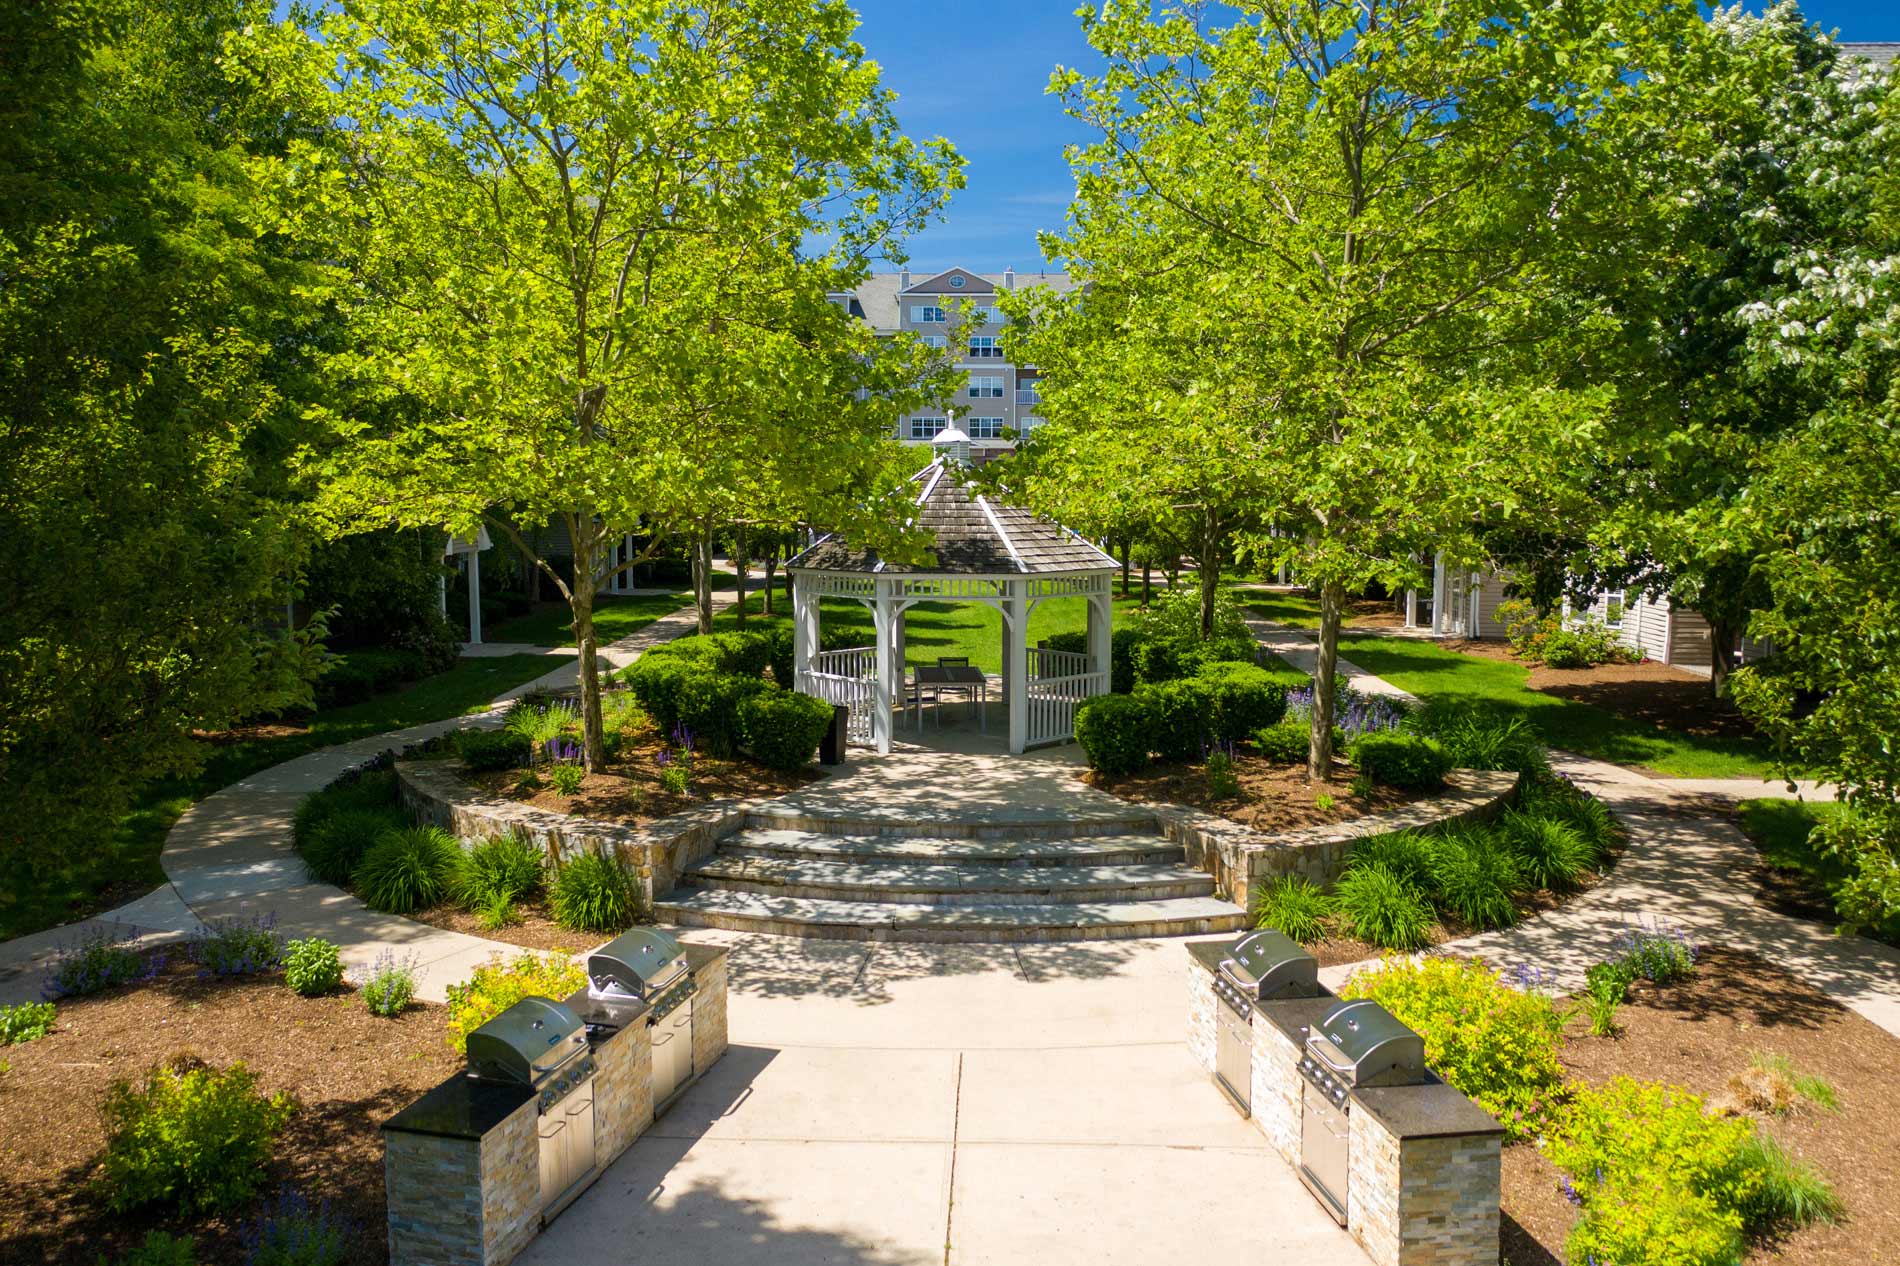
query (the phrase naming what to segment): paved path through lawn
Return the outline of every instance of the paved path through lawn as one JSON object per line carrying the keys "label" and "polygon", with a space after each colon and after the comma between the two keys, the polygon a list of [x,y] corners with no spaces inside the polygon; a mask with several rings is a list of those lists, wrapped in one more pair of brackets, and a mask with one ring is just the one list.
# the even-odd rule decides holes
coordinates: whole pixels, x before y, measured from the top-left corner
{"label": "paved path through lawn", "polygon": [[[171,829],[160,860],[170,882],[133,902],[90,919],[0,944],[0,1003],[37,999],[45,967],[61,948],[99,931],[152,944],[186,939],[212,919],[272,915],[288,937],[319,936],[337,943],[346,966],[356,975],[387,949],[417,962],[420,998],[436,1001],[492,953],[513,952],[515,947],[371,911],[353,896],[333,886],[310,882],[290,844],[291,817],[302,798],[388,749],[399,749],[454,729],[498,726],[507,701],[534,690],[572,688],[579,680],[578,658],[552,654],[552,671],[499,697],[485,713],[441,720],[315,751],[249,776],[191,806]],[[644,649],[697,630],[697,613],[690,607],[662,618],[601,649],[601,659],[615,668],[631,663]],[[715,591],[715,607],[730,605],[734,593]]]}
{"label": "paved path through lawn", "polygon": [[[1317,632],[1292,627],[1256,617],[1246,617],[1245,622],[1259,644],[1269,650],[1296,670],[1311,676],[1317,672],[1318,650]],[[1336,659],[1336,674],[1362,694],[1387,696],[1411,703],[1419,702],[1412,694],[1360,668],[1342,656]]]}

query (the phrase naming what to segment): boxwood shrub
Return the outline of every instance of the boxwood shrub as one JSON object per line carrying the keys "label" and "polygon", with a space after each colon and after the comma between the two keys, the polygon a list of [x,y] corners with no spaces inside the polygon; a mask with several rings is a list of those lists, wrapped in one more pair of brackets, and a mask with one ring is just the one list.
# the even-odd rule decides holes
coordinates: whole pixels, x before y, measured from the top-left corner
{"label": "boxwood shrub", "polygon": [[1110,687],[1112,692],[1118,694],[1130,694],[1137,684],[1135,664],[1135,652],[1145,639],[1138,628],[1124,626],[1113,630],[1111,637],[1111,660]]}
{"label": "boxwood shrub", "polygon": [[1304,674],[1272,671],[1250,663],[1217,661],[1203,665],[1195,678],[1206,689],[1211,712],[1210,725],[1215,738],[1228,742],[1243,742],[1261,728],[1274,725],[1285,716],[1287,691],[1307,684]]}
{"label": "boxwood shrub", "polygon": [[1391,731],[1377,731],[1364,734],[1351,743],[1348,756],[1358,768],[1377,782],[1410,791],[1430,791],[1441,787],[1452,766],[1449,754],[1436,740],[1424,736]]}
{"label": "boxwood shrub", "polygon": [[758,677],[696,668],[677,679],[673,701],[675,722],[691,731],[697,744],[713,756],[732,757],[740,748],[743,736],[740,714],[742,704],[753,695],[777,689]]}
{"label": "boxwood shrub", "polygon": [[1145,699],[1129,694],[1107,694],[1086,699],[1078,708],[1075,721],[1075,734],[1091,768],[1107,775],[1120,775],[1134,772],[1146,765],[1154,745],[1153,717]]}
{"label": "boxwood shrub", "polygon": [[811,761],[833,718],[833,705],[821,699],[781,689],[766,689],[751,693],[741,700],[739,718],[746,748],[763,764],[773,769],[785,771],[797,770]]}
{"label": "boxwood shrub", "polygon": [[1153,750],[1165,761],[1190,761],[1200,758],[1212,736],[1212,689],[1198,677],[1141,685],[1132,696],[1149,710]]}
{"label": "boxwood shrub", "polygon": [[1429,956],[1418,962],[1391,958],[1376,969],[1356,973],[1340,992],[1346,998],[1371,997],[1424,1038],[1428,1066],[1497,1118],[1514,1140],[1533,1136],[1551,1108],[1563,1083],[1563,1068],[1558,1058],[1563,1022],[1552,1001],[1539,993],[1515,989],[1480,961]]}

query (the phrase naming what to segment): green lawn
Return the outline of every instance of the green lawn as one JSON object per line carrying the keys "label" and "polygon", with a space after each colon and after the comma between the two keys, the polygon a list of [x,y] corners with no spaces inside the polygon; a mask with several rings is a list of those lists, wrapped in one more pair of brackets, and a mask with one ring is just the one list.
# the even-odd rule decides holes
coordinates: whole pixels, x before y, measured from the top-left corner
{"label": "green lawn", "polygon": [[[1833,892],[1850,872],[1838,857],[1819,851],[1810,838],[1816,825],[1840,812],[1840,806],[1832,802],[1795,801],[1777,798],[1762,798],[1741,802],[1737,807],[1740,826],[1771,869],[1795,876],[1804,889],[1830,910],[1834,908]],[[1900,946],[1900,918],[1894,918],[1869,933],[1877,939]]]}
{"label": "green lawn", "polygon": [[1694,736],[1626,718],[1609,710],[1533,691],[1526,686],[1528,670],[1518,664],[1454,652],[1422,640],[1360,634],[1340,637],[1340,654],[1354,664],[1427,701],[1474,705],[1497,713],[1524,717],[1551,746],[1624,765],[1640,766],[1670,777],[1760,777],[1769,774],[1769,750],[1760,740]]}
{"label": "green lawn", "polygon": [[1234,595],[1242,604],[1246,610],[1257,617],[1295,628],[1318,628],[1320,616],[1318,599],[1304,594],[1238,590]]}
{"label": "green lawn", "polygon": [[[598,642],[604,644],[629,635],[663,617],[690,605],[694,598],[689,590],[669,594],[630,596],[601,595],[596,598],[595,621]],[[543,603],[530,613],[484,629],[484,639],[491,642],[553,647],[575,645],[569,608],[565,602]]]}
{"label": "green lawn", "polygon": [[454,669],[395,692],[311,716],[306,730],[274,737],[205,743],[207,760],[194,776],[157,781],[145,790],[105,848],[70,867],[44,875],[12,877],[0,897],[0,940],[52,927],[138,895],[165,882],[158,857],[169,829],[192,803],[252,773],[316,749],[404,727],[480,711],[496,696],[552,670],[560,662],[546,657],[523,655],[458,661]]}

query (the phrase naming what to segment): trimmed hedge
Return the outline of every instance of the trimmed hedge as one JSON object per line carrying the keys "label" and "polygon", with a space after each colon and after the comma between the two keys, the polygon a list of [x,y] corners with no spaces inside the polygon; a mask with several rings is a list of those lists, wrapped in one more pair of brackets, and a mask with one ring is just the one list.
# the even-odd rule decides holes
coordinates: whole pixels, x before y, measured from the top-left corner
{"label": "trimmed hedge", "polygon": [[1446,775],[1453,767],[1449,753],[1436,740],[1418,735],[1384,731],[1364,734],[1350,745],[1349,755],[1354,764],[1376,782],[1407,790],[1428,791],[1442,786]]}
{"label": "trimmed hedge", "polygon": [[407,649],[366,649],[345,653],[327,664],[314,689],[315,704],[321,710],[353,704],[419,680],[437,671],[423,652]]}
{"label": "trimmed hedge", "polygon": [[1042,641],[1043,648],[1052,651],[1080,654],[1087,654],[1089,650],[1087,631],[1068,631],[1054,634]]}
{"label": "trimmed hedge", "polygon": [[775,770],[792,771],[801,768],[811,761],[833,718],[833,705],[821,699],[787,690],[764,689],[744,697],[739,704],[739,718],[746,748],[762,763]]}
{"label": "trimmed hedge", "polygon": [[1110,693],[1084,700],[1076,712],[1075,733],[1092,769],[1106,774],[1117,775],[1131,773],[1145,766],[1154,745],[1153,715],[1145,700],[1134,695]]}
{"label": "trimmed hedge", "polygon": [[1134,658],[1136,650],[1145,640],[1141,631],[1131,626],[1113,629],[1111,636],[1111,691],[1116,694],[1126,695],[1132,693],[1136,684],[1136,672]]}
{"label": "trimmed hedge", "polygon": [[1132,697],[1149,711],[1153,750],[1164,760],[1187,762],[1201,756],[1211,735],[1213,691],[1199,679],[1190,678],[1175,681],[1159,682],[1139,686]]}
{"label": "trimmed hedge", "polygon": [[457,738],[457,748],[464,763],[470,771],[481,772],[510,769],[527,766],[532,753],[532,745],[527,736],[510,731],[466,731]]}
{"label": "trimmed hedge", "polygon": [[1225,742],[1243,742],[1260,729],[1275,724],[1285,717],[1288,691],[1307,685],[1308,680],[1303,674],[1272,671],[1249,663],[1218,661],[1204,665],[1195,679],[1206,686],[1212,711],[1211,726],[1214,737]]}

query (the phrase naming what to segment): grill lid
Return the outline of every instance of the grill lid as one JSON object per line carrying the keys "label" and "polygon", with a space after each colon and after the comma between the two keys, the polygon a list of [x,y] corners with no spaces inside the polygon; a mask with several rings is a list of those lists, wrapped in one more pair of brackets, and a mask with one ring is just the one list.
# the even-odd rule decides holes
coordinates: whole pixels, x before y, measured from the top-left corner
{"label": "grill lid", "polygon": [[688,967],[682,944],[673,936],[652,929],[633,929],[592,951],[587,958],[590,997],[602,998],[625,997],[649,999],[680,981],[687,973]]}
{"label": "grill lid", "polygon": [[1229,980],[1261,1001],[1279,998],[1314,997],[1318,995],[1318,964],[1316,959],[1279,930],[1265,929],[1243,936],[1232,945],[1229,956],[1221,961],[1220,970]]}
{"label": "grill lid", "polygon": [[1370,998],[1341,1003],[1313,1028],[1307,1040],[1308,1051],[1332,1073],[1354,1086],[1385,1086],[1414,1084],[1426,1080],[1423,1039]]}
{"label": "grill lid", "polygon": [[565,1063],[588,1050],[581,1019],[565,1005],[544,997],[527,996],[468,1034],[467,1052],[472,1070],[477,1076],[535,1086],[553,1076]]}

